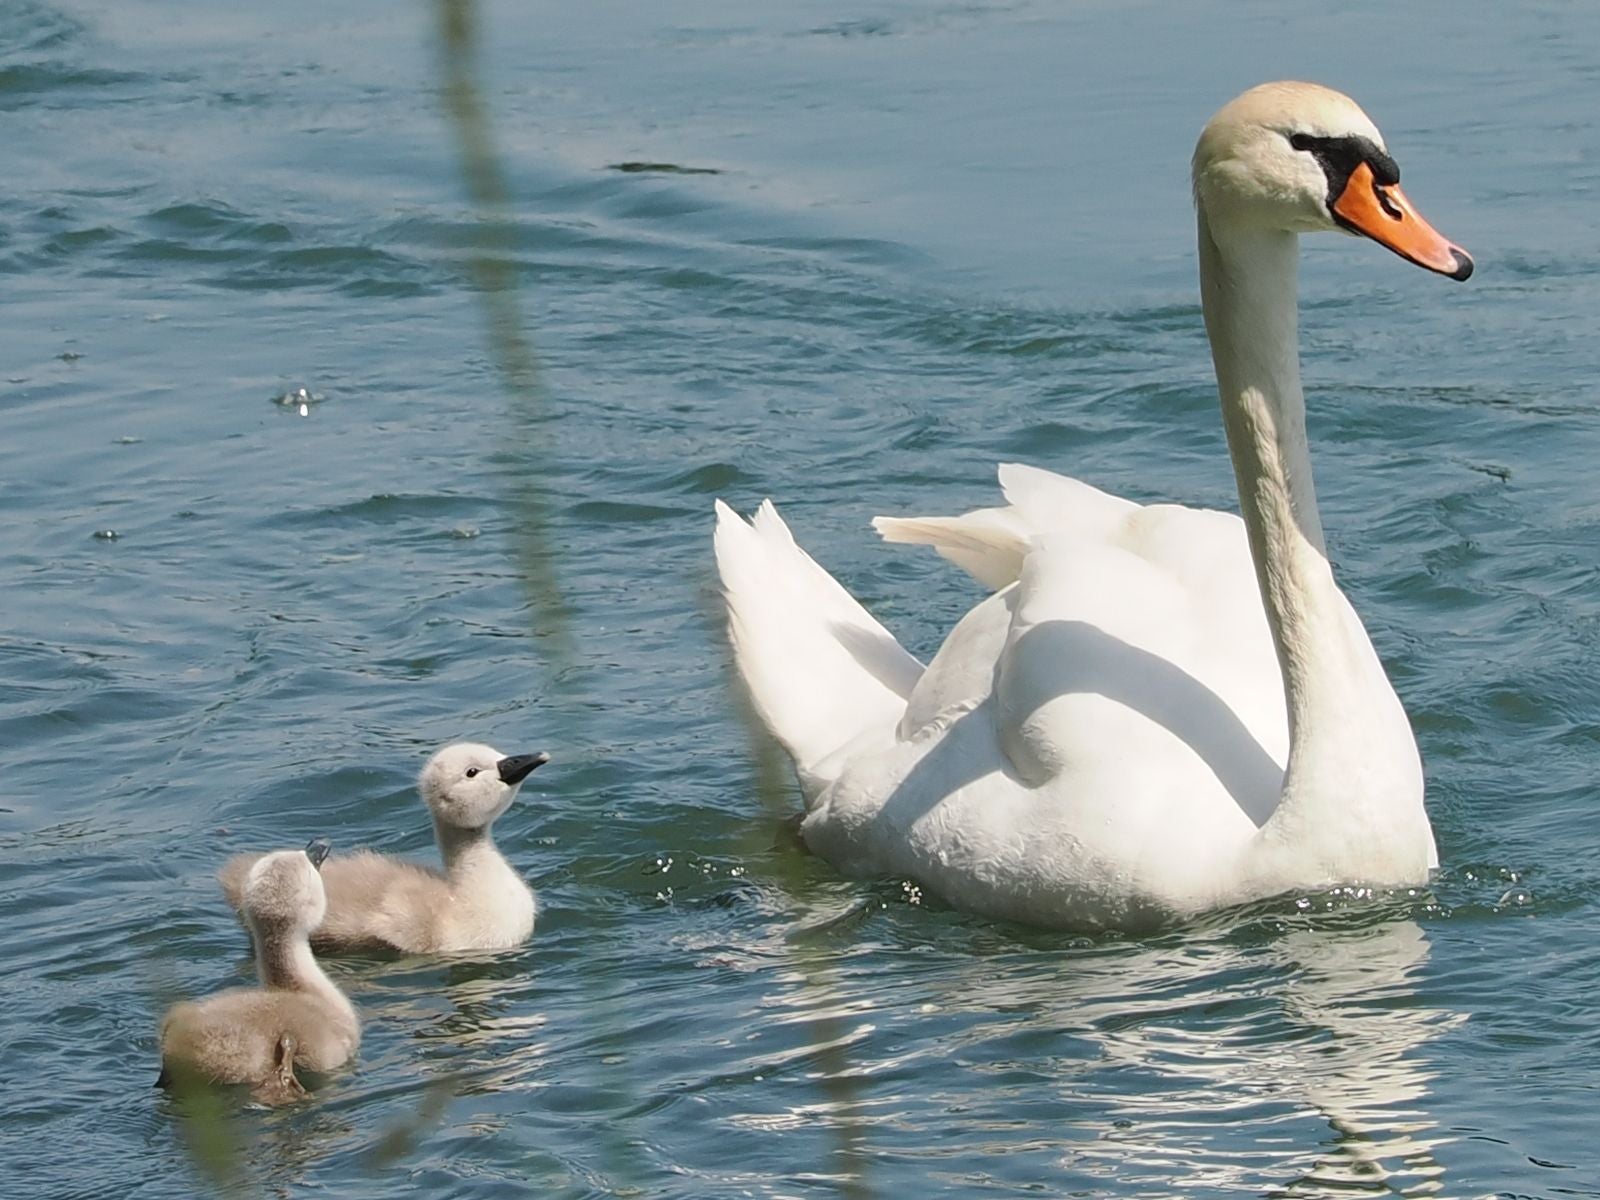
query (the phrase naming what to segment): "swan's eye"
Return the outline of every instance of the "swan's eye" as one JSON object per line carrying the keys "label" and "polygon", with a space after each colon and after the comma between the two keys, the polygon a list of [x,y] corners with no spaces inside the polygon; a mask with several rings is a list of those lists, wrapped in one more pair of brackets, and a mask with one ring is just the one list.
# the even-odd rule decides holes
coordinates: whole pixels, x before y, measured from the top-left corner
{"label": "swan's eye", "polygon": [[1305,151],[1309,150],[1313,147],[1314,141],[1310,135],[1303,133],[1295,133],[1289,139],[1290,145],[1295,149],[1299,151]]}
{"label": "swan's eye", "polygon": [[466,770],[465,775],[468,779],[474,778],[479,772],[480,769],[476,767],[471,767]]}

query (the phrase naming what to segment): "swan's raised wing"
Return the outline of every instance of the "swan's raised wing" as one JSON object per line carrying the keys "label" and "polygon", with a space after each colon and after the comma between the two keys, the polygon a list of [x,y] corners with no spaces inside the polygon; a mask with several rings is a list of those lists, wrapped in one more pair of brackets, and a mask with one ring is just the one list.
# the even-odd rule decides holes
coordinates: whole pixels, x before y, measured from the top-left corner
{"label": "swan's raised wing", "polygon": [[875,732],[890,739],[923,668],[874,618],[798,546],[770,501],[763,503],[753,520],[747,523],[718,500],[715,552],[728,607],[728,629],[736,660],[759,716],[793,757],[808,795],[823,784],[818,765],[857,737]]}
{"label": "swan's raised wing", "polygon": [[1141,506],[1047,471],[1009,465],[1001,471],[1010,506],[952,518],[921,518],[880,524],[887,538],[928,543],[1000,592],[975,608],[953,632],[915,688],[899,733],[912,737],[992,697],[996,733],[1007,762],[1018,778],[1036,786],[1063,776],[1096,781],[1074,791],[1106,788],[1106,773],[1162,778],[1162,762],[1172,762],[1174,779],[1193,778],[1197,768],[1209,771],[1258,824],[1275,802],[1288,744],[1281,675],[1258,594],[1242,522],[1230,514],[1165,505]]}
{"label": "swan's raised wing", "polygon": [[1020,578],[1023,560],[1034,537],[1045,532],[1069,532],[1090,541],[1108,541],[1141,506],[1053,472],[1014,463],[999,466],[999,479],[1009,507],[977,510],[957,517],[876,517],[872,524],[887,542],[928,545],[990,589],[999,590]]}

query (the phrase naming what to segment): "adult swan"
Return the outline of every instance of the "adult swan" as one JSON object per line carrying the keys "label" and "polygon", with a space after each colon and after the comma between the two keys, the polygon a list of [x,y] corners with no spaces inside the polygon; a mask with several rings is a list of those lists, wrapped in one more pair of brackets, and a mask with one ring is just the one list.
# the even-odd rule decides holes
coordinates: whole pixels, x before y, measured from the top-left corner
{"label": "adult swan", "polygon": [[1418,753],[1406,716],[1359,619],[1332,577],[1316,505],[1298,366],[1296,274],[1299,233],[1338,229],[1369,237],[1424,268],[1464,281],[1473,262],[1419,217],[1397,186],[1399,172],[1375,126],[1351,99],[1317,85],[1273,82],[1250,90],[1223,108],[1202,132],[1193,161],[1202,303],[1243,515],[1130,502],[1061,476],[1014,465],[999,470],[1008,506],[951,518],[878,519],[887,540],[930,544],[996,592],[960,621],[926,670],[797,545],[769,502],[748,525],[719,502],[715,544],[735,656],[761,718],[795,761],[807,805],[802,834],[811,848],[850,873],[909,875],[961,908],[1047,926],[1129,928],[1275,894],[1345,884],[1386,888],[1424,883],[1437,863]]}

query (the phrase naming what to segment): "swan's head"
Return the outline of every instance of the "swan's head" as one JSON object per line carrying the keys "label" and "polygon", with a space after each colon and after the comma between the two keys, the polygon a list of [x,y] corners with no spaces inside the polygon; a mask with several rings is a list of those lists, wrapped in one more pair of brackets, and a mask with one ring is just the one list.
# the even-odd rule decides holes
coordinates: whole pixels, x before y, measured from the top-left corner
{"label": "swan's head", "polygon": [[418,781],[419,791],[438,822],[445,826],[466,830],[485,829],[510,806],[526,776],[549,759],[546,753],[506,756],[485,744],[457,743],[445,747],[436,753],[423,768]]}
{"label": "swan's head", "polygon": [[255,928],[292,929],[308,934],[322,923],[326,909],[325,891],[320,876],[320,867],[329,850],[328,840],[318,838],[302,850],[277,851],[263,856],[252,865],[244,884],[242,908]]}
{"label": "swan's head", "polygon": [[1215,229],[1233,223],[1298,233],[1336,230],[1369,237],[1416,264],[1458,280],[1468,279],[1474,267],[1470,256],[1434,230],[1411,205],[1398,186],[1399,170],[1376,127],[1356,103],[1343,94],[1312,83],[1282,82],[1259,85],[1234,99],[1215,115],[1201,134],[1192,163],[1196,201]]}

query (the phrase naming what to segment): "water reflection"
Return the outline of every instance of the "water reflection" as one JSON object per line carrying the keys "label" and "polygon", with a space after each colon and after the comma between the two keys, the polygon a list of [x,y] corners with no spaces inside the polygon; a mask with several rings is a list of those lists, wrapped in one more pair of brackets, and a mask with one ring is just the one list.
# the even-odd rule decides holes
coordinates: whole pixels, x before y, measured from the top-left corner
{"label": "water reflection", "polygon": [[[534,982],[521,951],[505,954],[452,956],[440,974],[437,960],[400,960],[392,978],[384,980],[385,987],[394,987],[395,996],[371,1008],[376,1018],[408,1032],[408,1040],[423,1043],[423,1075],[433,1084],[461,1094],[518,1091],[538,1086],[537,1075],[551,1048],[543,1035],[547,1019],[542,1007],[529,1001]],[[431,990],[420,991],[412,972],[424,975]],[[410,1045],[402,1053],[414,1053]]]}
{"label": "water reflection", "polygon": [[1287,1013],[1306,1028],[1327,1035],[1300,1045],[1286,1060],[1299,1068],[1307,1099],[1324,1117],[1335,1137],[1304,1173],[1292,1180],[1291,1191],[1319,1191],[1326,1186],[1388,1184],[1407,1195],[1431,1194],[1443,1186],[1444,1170],[1433,1151],[1447,1139],[1428,1115],[1424,1103],[1431,1074],[1413,1051],[1439,1031],[1464,1021],[1466,1015],[1416,1004],[1417,978],[1428,956],[1428,942],[1421,927],[1409,922],[1358,931],[1333,939],[1312,937],[1302,930],[1283,944],[1286,960],[1298,968],[1297,985],[1284,994]]}
{"label": "water reflection", "polygon": [[1092,1192],[1155,1190],[1193,1195],[1216,1191],[1303,1195],[1355,1189],[1427,1196],[1444,1186],[1437,1148],[1447,1139],[1427,1113],[1430,1072],[1421,1046],[1463,1017],[1419,1002],[1430,942],[1416,922],[1282,925],[1265,936],[1259,924],[1140,943],[1104,944],[1051,953],[1009,947],[990,954],[910,954],[887,973],[879,953],[863,964],[847,951],[832,969],[781,972],[765,1002],[765,1035],[745,1069],[769,1087],[746,1087],[727,1123],[746,1131],[791,1129],[802,1123],[832,1123],[865,1167],[918,1157],[970,1163],[975,1152],[996,1163],[993,1178]]}
{"label": "water reflection", "polygon": [[[445,962],[424,957],[403,957],[348,964],[347,983],[362,1009],[365,1033],[362,1062],[319,1082],[316,1103],[270,1111],[246,1110],[246,1124],[256,1126],[241,1148],[243,1177],[277,1195],[316,1182],[318,1171],[330,1158],[354,1156],[367,1174],[409,1160],[458,1097],[534,1089],[550,1048],[544,1034],[545,1014],[528,1003],[529,972],[518,954],[461,956]],[[383,1067],[403,1059],[409,1068],[401,1079],[372,1080]],[[380,1113],[379,1119],[353,1122],[350,1114],[358,1109]],[[391,1034],[397,1029],[405,1032],[397,1042]]]}

